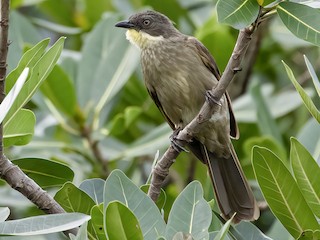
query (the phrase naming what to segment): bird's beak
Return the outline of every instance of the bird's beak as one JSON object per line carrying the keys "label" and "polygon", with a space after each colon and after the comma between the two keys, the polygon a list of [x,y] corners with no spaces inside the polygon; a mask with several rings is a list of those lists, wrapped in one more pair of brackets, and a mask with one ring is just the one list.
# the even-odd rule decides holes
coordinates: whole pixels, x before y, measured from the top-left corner
{"label": "bird's beak", "polygon": [[119,22],[114,26],[117,27],[130,29],[135,27],[136,26],[128,21],[120,21],[122,22]]}

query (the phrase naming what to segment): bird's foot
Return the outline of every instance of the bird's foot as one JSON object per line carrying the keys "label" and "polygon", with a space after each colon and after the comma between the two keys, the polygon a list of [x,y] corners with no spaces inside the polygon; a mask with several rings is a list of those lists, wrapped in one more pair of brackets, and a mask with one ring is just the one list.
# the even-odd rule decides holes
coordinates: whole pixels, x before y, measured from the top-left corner
{"label": "bird's foot", "polygon": [[189,151],[178,143],[179,139],[177,137],[180,131],[180,129],[175,129],[177,130],[174,130],[172,135],[169,138],[171,142],[173,148],[178,152],[182,152],[182,151],[186,152],[190,152]]}
{"label": "bird's foot", "polygon": [[209,91],[206,91],[205,97],[207,102],[209,102],[209,104],[215,104],[220,106],[222,105],[219,98],[218,100],[213,94],[211,90],[207,90]]}

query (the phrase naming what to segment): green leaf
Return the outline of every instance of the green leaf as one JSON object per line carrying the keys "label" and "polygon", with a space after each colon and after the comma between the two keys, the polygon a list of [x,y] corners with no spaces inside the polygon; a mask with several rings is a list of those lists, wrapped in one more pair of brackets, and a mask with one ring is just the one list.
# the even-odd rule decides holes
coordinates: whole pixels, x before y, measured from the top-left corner
{"label": "green leaf", "polygon": [[35,181],[39,185],[43,188],[54,187],[58,187],[62,186],[65,182],[73,180],[74,174],[72,170],[67,166],[57,162],[51,161],[46,159],[34,158],[22,158],[11,161],[20,167],[22,171]]}
{"label": "green leaf", "polygon": [[[7,61],[8,63],[8,72],[10,71],[17,65],[21,58],[21,56],[26,45],[34,45],[42,39],[37,28],[31,23],[30,18],[25,16],[17,11],[13,10],[14,11],[10,11],[10,16],[9,39],[13,41],[9,48]],[[8,87],[7,91],[11,89]]]}
{"label": "green leaf", "polygon": [[104,106],[110,102],[112,98],[116,95],[126,82],[136,68],[139,62],[139,52],[132,46],[126,40],[124,31],[113,26],[118,20],[118,15],[108,14],[105,19],[101,20],[88,35],[84,44],[82,51],[82,59],[79,63],[77,83],[77,95],[82,97],[78,99],[81,107],[85,107],[94,109],[95,128],[99,126],[99,121],[105,119],[100,119]]}
{"label": "green leaf", "polygon": [[298,239],[299,240],[316,240],[320,239],[320,230],[313,231],[309,230],[306,230],[306,231],[302,233]]}
{"label": "green leaf", "polygon": [[28,80],[24,85],[11,109],[8,113],[4,121],[4,126],[14,118],[19,110],[27,103],[34,94],[41,84],[44,81],[51,71],[56,63],[61,53],[63,46],[64,41],[65,37],[61,37],[46,53],[42,56],[32,68],[30,66],[31,74]]}
{"label": "green leaf", "polygon": [[133,122],[137,119],[142,112],[142,108],[137,106],[130,106],[125,109],[124,117],[125,121],[125,127],[128,128],[130,127]]}
{"label": "green leaf", "polygon": [[[165,192],[161,187],[161,191],[159,196],[156,202],[157,207],[158,205],[159,210],[162,210],[164,207],[165,206],[167,197]],[[150,186],[149,184],[145,184],[147,185],[142,185],[140,188],[143,192],[147,194]]]}
{"label": "green leaf", "polygon": [[29,70],[29,68],[25,68],[21,74],[16,81],[14,86],[0,104],[0,122],[1,124],[3,120],[10,109],[15,100],[17,96],[20,92],[22,87],[26,80],[28,76]]}
{"label": "green leaf", "polygon": [[306,107],[314,118],[320,123],[320,113],[314,104],[311,99],[305,91],[297,81],[292,71],[288,65],[283,61],[282,62],[284,65],[288,76],[291,81],[300,95]]}
{"label": "green leaf", "polygon": [[47,78],[42,85],[40,89],[45,96],[51,101],[55,108],[71,117],[73,116],[76,108],[76,99],[75,90],[72,82],[68,75],[64,71],[59,65],[55,65],[51,72]]}
{"label": "green leaf", "polygon": [[82,182],[79,187],[79,189],[80,189],[86,193],[94,200],[95,204],[99,205],[99,204],[103,202],[103,193],[105,181],[101,179],[96,178],[94,179],[87,179]]}
{"label": "green leaf", "polygon": [[7,221],[0,223],[0,235],[10,235],[23,236],[45,234],[57,232],[60,232],[78,227],[89,220],[90,216],[79,213],[63,213],[61,214],[52,214],[48,215],[31,217],[18,220]]}
{"label": "green leaf", "polygon": [[312,78],[314,85],[319,97],[320,97],[320,82],[317,76],[313,67],[307,57],[304,54],[304,59],[307,66],[309,72]]}
{"label": "green leaf", "polygon": [[257,1],[255,0],[231,0],[227,1],[223,0],[219,0],[217,4],[218,21],[222,23],[225,23],[237,29],[241,29],[247,27],[257,19],[259,12],[259,5]]}
{"label": "green leaf", "polygon": [[3,222],[9,217],[10,213],[10,209],[7,207],[0,207],[0,222]]}
{"label": "green leaf", "polygon": [[114,170],[109,176],[106,182],[104,190],[104,203],[105,209],[111,201],[118,201],[124,204],[132,211],[137,218],[142,230],[143,236],[145,240],[153,240],[164,233],[165,229],[165,223],[157,207],[151,199],[136,186],[119,170]]}
{"label": "green leaf", "polygon": [[65,211],[70,212],[77,212],[84,213],[89,215],[91,211],[91,209],[95,204],[93,200],[84,192],[71,183],[67,181],[63,186],[56,194],[53,198],[62,206]]}
{"label": "green leaf", "polygon": [[192,240],[195,238],[192,238],[192,235],[188,233],[185,233],[180,232],[176,233],[173,237],[172,240]]}
{"label": "green leaf", "polygon": [[210,225],[212,217],[211,209],[209,205],[203,197],[203,191],[201,185],[198,181],[194,181],[187,186],[180,194],[176,199],[173,205],[169,215],[168,220],[166,231],[166,238],[171,239],[177,232],[190,233],[194,239],[208,239],[209,236],[208,229]]}
{"label": "green leaf", "polygon": [[274,119],[271,115],[270,111],[262,94],[260,85],[256,82],[255,82],[251,88],[251,92],[257,111],[257,122],[260,130],[263,134],[272,136],[273,137],[277,140],[277,142],[282,144],[282,137],[279,129]]}
{"label": "green leaf", "polygon": [[144,240],[139,223],[133,212],[120,202],[116,201],[109,203],[105,211],[105,222],[104,226],[108,236],[108,240],[117,240],[119,239],[124,240],[128,239],[129,240]]}
{"label": "green leaf", "polygon": [[311,155],[297,139],[291,137],[291,142],[290,157],[293,171],[299,188],[307,202],[309,206],[313,211],[318,218],[320,218],[320,169],[317,163]]}
{"label": "green leaf", "polygon": [[95,233],[96,236],[98,240],[107,240],[103,223],[104,222],[103,209],[104,208],[102,203],[99,205],[95,205],[91,210],[91,219],[92,229],[94,229]]}
{"label": "green leaf", "polygon": [[5,147],[9,147],[15,145],[24,145],[28,144],[31,140],[34,133],[34,129],[36,121],[34,113],[32,111],[25,109],[21,109],[19,110],[18,110],[14,118],[9,122],[5,124],[4,129],[4,145]]}
{"label": "green leaf", "polygon": [[319,10],[308,6],[296,3],[290,2],[281,2],[277,7],[277,12],[285,26],[295,35],[300,38],[316,45],[320,46],[320,24],[319,26],[320,18],[320,14]]}
{"label": "green leaf", "polygon": [[16,68],[10,72],[6,78],[5,85],[6,83],[6,93],[8,93],[11,89],[20,75],[21,75],[22,71],[27,67],[32,69],[36,64],[42,56],[44,54],[45,50],[48,45],[50,41],[50,39],[44,39],[38,43],[33,47],[25,52],[21,58]]}
{"label": "green leaf", "polygon": [[[272,240],[271,238],[267,236],[256,226],[250,222],[243,221],[241,222],[232,228],[230,228],[230,232],[233,234],[235,233],[232,231],[237,231],[237,235],[240,235],[242,240],[250,239],[255,240]],[[236,239],[239,240],[241,239]]]}
{"label": "green leaf", "polygon": [[297,238],[304,231],[308,229],[314,230],[319,229],[319,225],[313,214],[302,195],[297,185],[289,171],[283,164],[281,160],[270,151],[268,149],[257,146],[253,148],[253,153],[252,158],[255,175],[264,196],[270,208],[274,214],[284,226],[291,234],[293,237]]}
{"label": "green leaf", "polygon": [[226,238],[224,237],[226,237],[231,224],[232,220],[236,213],[223,225],[223,226],[215,237],[214,240],[222,240]]}

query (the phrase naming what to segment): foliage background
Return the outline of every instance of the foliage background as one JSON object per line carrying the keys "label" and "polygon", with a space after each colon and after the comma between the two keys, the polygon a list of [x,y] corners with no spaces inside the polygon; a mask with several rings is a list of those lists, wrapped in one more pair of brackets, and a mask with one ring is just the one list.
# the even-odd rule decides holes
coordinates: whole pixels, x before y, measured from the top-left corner
{"label": "foliage background", "polygon": [[[238,32],[230,27],[217,22],[217,14],[215,10],[215,1],[167,0],[162,1],[144,0],[12,0],[10,14],[8,72],[15,68],[24,51],[48,36],[53,44],[60,36],[66,36],[65,45],[58,63],[41,88],[26,106],[35,113],[36,119],[35,131],[6,142],[6,154],[12,159],[28,158],[31,166],[33,158],[50,159],[70,167],[74,173],[73,183],[78,186],[84,180],[90,178],[105,178],[114,169],[120,169],[139,186],[146,183],[157,151],[163,152],[169,144],[170,129],[166,124],[145,90],[139,65],[139,52],[126,41],[123,30],[114,28],[115,23],[142,9],[152,8],[165,14],[174,21],[178,29],[185,34],[194,35],[202,41],[214,56],[221,70],[223,70],[232,51]],[[283,25],[277,17],[269,20],[262,28],[259,38],[261,42],[256,44],[258,50],[251,74],[247,80],[242,75],[234,80],[230,87],[236,119],[238,120],[241,138],[234,142],[235,147],[242,165],[255,190],[257,198],[263,202],[262,196],[256,183],[251,165],[251,150],[254,145],[267,147],[284,160],[289,159],[290,137],[295,136],[320,163],[320,126],[309,114],[288,78],[281,61],[284,60],[293,70],[297,79],[312,97],[316,95],[302,56],[306,55],[316,70],[320,68],[319,48],[294,37]],[[211,184],[206,174],[206,168],[190,154],[182,153],[173,166],[165,186],[167,197],[164,214],[168,214],[174,200],[187,184],[194,179],[199,180],[203,185],[205,200],[213,199]],[[0,206],[10,206],[12,219],[41,214],[26,199],[3,183],[0,189]],[[276,239],[290,239],[289,234],[273,216],[269,208],[264,208],[261,217],[256,224],[269,236]],[[61,184],[48,188],[49,192],[55,193]],[[261,121],[265,115],[271,122]],[[49,167],[54,171],[59,172],[53,165]],[[19,146],[19,142],[27,145]],[[318,108],[320,103],[316,100]]]}

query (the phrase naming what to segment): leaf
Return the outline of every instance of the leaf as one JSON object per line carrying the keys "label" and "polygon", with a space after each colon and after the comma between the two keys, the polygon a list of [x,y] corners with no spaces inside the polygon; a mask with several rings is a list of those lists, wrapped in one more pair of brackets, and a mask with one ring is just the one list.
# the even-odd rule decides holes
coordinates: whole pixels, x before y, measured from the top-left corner
{"label": "leaf", "polygon": [[208,239],[209,236],[208,229],[210,225],[212,217],[211,209],[209,205],[203,197],[203,191],[201,185],[198,181],[194,181],[187,186],[179,195],[176,199],[169,214],[167,226],[166,231],[166,238],[171,239],[177,232],[190,233],[194,239]]}
{"label": "leaf", "polygon": [[85,222],[84,225],[83,223],[79,230],[76,237],[72,238],[75,240],[88,240],[87,233],[88,235],[87,228],[87,224],[89,223]]}
{"label": "leaf", "polygon": [[130,127],[133,122],[137,119],[142,112],[142,108],[137,106],[130,106],[125,109],[124,117],[125,121],[125,127],[128,128]]}
{"label": "leaf", "polygon": [[188,233],[187,234],[185,233],[179,232],[174,235],[172,240],[193,240],[192,235]]}
{"label": "leaf", "polygon": [[12,107],[8,113],[4,121],[4,127],[14,118],[17,113],[30,99],[46,78],[54,66],[58,59],[62,50],[65,37],[61,37],[38,61],[31,70],[31,75],[28,80],[24,85]]}
{"label": "leaf", "polygon": [[164,233],[165,229],[165,223],[157,207],[151,199],[136,186],[119,170],[114,170],[109,176],[107,180],[104,189],[104,203],[105,209],[111,201],[118,201],[122,203],[130,209],[134,214],[137,218],[139,223],[145,240],[153,240]]}
{"label": "leaf", "polygon": [[277,7],[277,12],[285,26],[295,35],[300,38],[318,46],[320,46],[320,24],[319,26],[320,18],[320,13],[318,10],[308,6],[296,3],[290,2],[281,2]]}
{"label": "leaf", "polygon": [[0,207],[0,222],[3,222],[9,217],[10,213],[10,209],[7,207]]}
{"label": "leaf", "polygon": [[270,151],[268,149],[257,146],[253,148],[253,153],[252,158],[255,175],[264,196],[271,210],[278,219],[291,234],[293,237],[297,238],[304,231],[308,229],[315,230],[319,228],[319,224],[318,223],[302,195],[297,185],[289,171],[283,164],[281,160]]}
{"label": "leaf", "polygon": [[227,1],[223,0],[219,0],[217,4],[218,21],[221,23],[225,23],[237,29],[241,29],[247,27],[257,19],[259,12],[259,5],[257,1],[255,0],[231,0]]}
{"label": "leaf", "polygon": [[40,89],[44,95],[48,98],[57,109],[71,117],[73,116],[76,109],[76,99],[75,90],[72,82],[68,75],[64,71],[59,65],[55,65],[51,72],[47,78],[42,85]]}
{"label": "leaf", "polygon": [[84,213],[89,215],[91,211],[91,208],[95,205],[93,200],[84,192],[71,183],[67,181],[63,186],[56,194],[54,198],[61,206],[65,211],[70,212],[79,212]]}
{"label": "leaf", "polygon": [[232,220],[236,213],[223,225],[223,226],[215,237],[214,240],[221,240],[225,239],[225,238],[227,235],[229,228],[231,224]]}
{"label": "leaf", "polygon": [[36,121],[34,113],[32,111],[25,109],[20,109],[16,114],[15,118],[13,118],[10,122],[5,125],[4,132],[4,145],[5,147],[9,147],[13,145],[24,145],[28,144],[31,140],[34,133],[34,129]]}
{"label": "leaf", "polygon": [[0,125],[10,109],[20,91],[28,76],[29,72],[29,68],[25,68],[22,72],[20,76],[18,78],[14,86],[0,104]]}
{"label": "leaf", "polygon": [[104,222],[103,209],[103,204],[99,204],[101,205],[95,205],[91,210],[91,219],[92,229],[94,229],[95,233],[96,236],[98,240],[107,240],[107,237],[105,233],[103,222]]}
{"label": "leaf", "polygon": [[281,62],[284,64],[287,74],[289,78],[300,95],[306,107],[314,118],[320,123],[320,113],[310,98],[305,91],[297,81],[295,78],[293,73],[289,66],[283,61]]}
{"label": "leaf", "polygon": [[20,167],[23,172],[31,178],[39,185],[43,188],[54,187],[59,187],[63,185],[66,181],[72,181],[74,176],[74,172],[67,166],[63,164],[45,159],[37,158],[22,158],[11,161]]}
{"label": "leaf", "polygon": [[[9,20],[10,18],[9,37],[8,37],[12,42],[9,48],[7,61],[8,63],[8,72],[12,70],[18,63],[21,59],[21,55],[23,54],[24,47],[29,44],[34,45],[41,40],[41,37],[38,30],[31,22],[28,17],[25,16],[17,11],[14,10],[10,11],[10,15]],[[7,88],[8,92],[11,88]],[[22,71],[24,67],[20,70]],[[21,71],[19,74],[20,75]]]}
{"label": "leaf", "polygon": [[273,137],[277,140],[277,142],[282,144],[282,137],[280,133],[280,131],[275,121],[271,115],[271,114],[265,100],[262,95],[260,86],[256,81],[251,88],[251,92],[254,102],[256,106],[257,114],[257,123],[261,132],[265,135],[269,135]]}
{"label": "leaf", "polygon": [[44,234],[52,233],[57,232],[61,232],[66,230],[75,228],[81,225],[89,220],[90,216],[85,215],[81,213],[63,213],[61,214],[52,214],[48,215],[31,217],[18,220],[7,221],[0,223],[0,235],[9,235],[26,236]]}
{"label": "leaf", "polygon": [[101,115],[101,111],[119,91],[129,78],[139,63],[139,54],[137,50],[129,44],[125,37],[124,31],[120,29],[115,28],[114,25],[118,20],[118,15],[108,14],[105,19],[101,20],[88,35],[84,44],[82,51],[82,60],[80,61],[78,71],[76,83],[77,89],[77,96],[81,96],[79,100],[80,106],[83,107],[94,109],[94,114],[95,126],[99,127],[99,121],[105,119],[100,119]]}
{"label": "leaf", "polygon": [[[163,206],[165,206],[167,197],[165,192],[161,187],[161,191],[159,196],[156,202],[156,204],[160,211],[161,210],[165,207]],[[144,185],[143,184],[140,188],[143,192],[147,194],[150,187],[150,185],[148,184]]]}
{"label": "leaf", "polygon": [[320,97],[320,82],[317,76],[313,67],[307,57],[304,54],[304,59],[307,66],[309,72],[312,78],[314,85],[319,97]]}
{"label": "leaf", "polygon": [[320,169],[318,165],[311,155],[297,139],[291,138],[290,156],[292,167],[298,186],[309,206],[313,211],[318,218],[320,218]]}
{"label": "leaf", "polygon": [[41,41],[31,48],[24,53],[19,62],[17,67],[9,73],[7,77],[5,82],[6,86],[6,94],[11,89],[22,72],[27,67],[32,69],[43,55],[47,46],[49,45],[50,39],[49,40],[48,38]]}
{"label": "leaf", "polygon": [[103,193],[105,181],[101,179],[96,178],[94,179],[87,179],[82,182],[79,187],[79,189],[80,189],[89,195],[94,201],[96,205],[98,205],[103,202]]}
{"label": "leaf", "polygon": [[[243,240],[249,239],[256,240],[272,240],[271,238],[267,236],[256,226],[250,222],[243,221],[233,227],[238,234],[240,234]],[[232,228],[231,227],[230,230],[232,234],[233,232]],[[239,240],[238,238],[237,240]]]}
{"label": "leaf", "polygon": [[117,240],[119,239],[124,240],[128,239],[129,240],[144,240],[139,223],[133,212],[120,202],[116,201],[109,203],[105,211],[105,222],[104,226],[108,236],[108,240]]}
{"label": "leaf", "polygon": [[313,231],[309,230],[306,230],[306,231],[302,233],[298,239],[299,240],[316,240],[320,239],[320,230]]}

